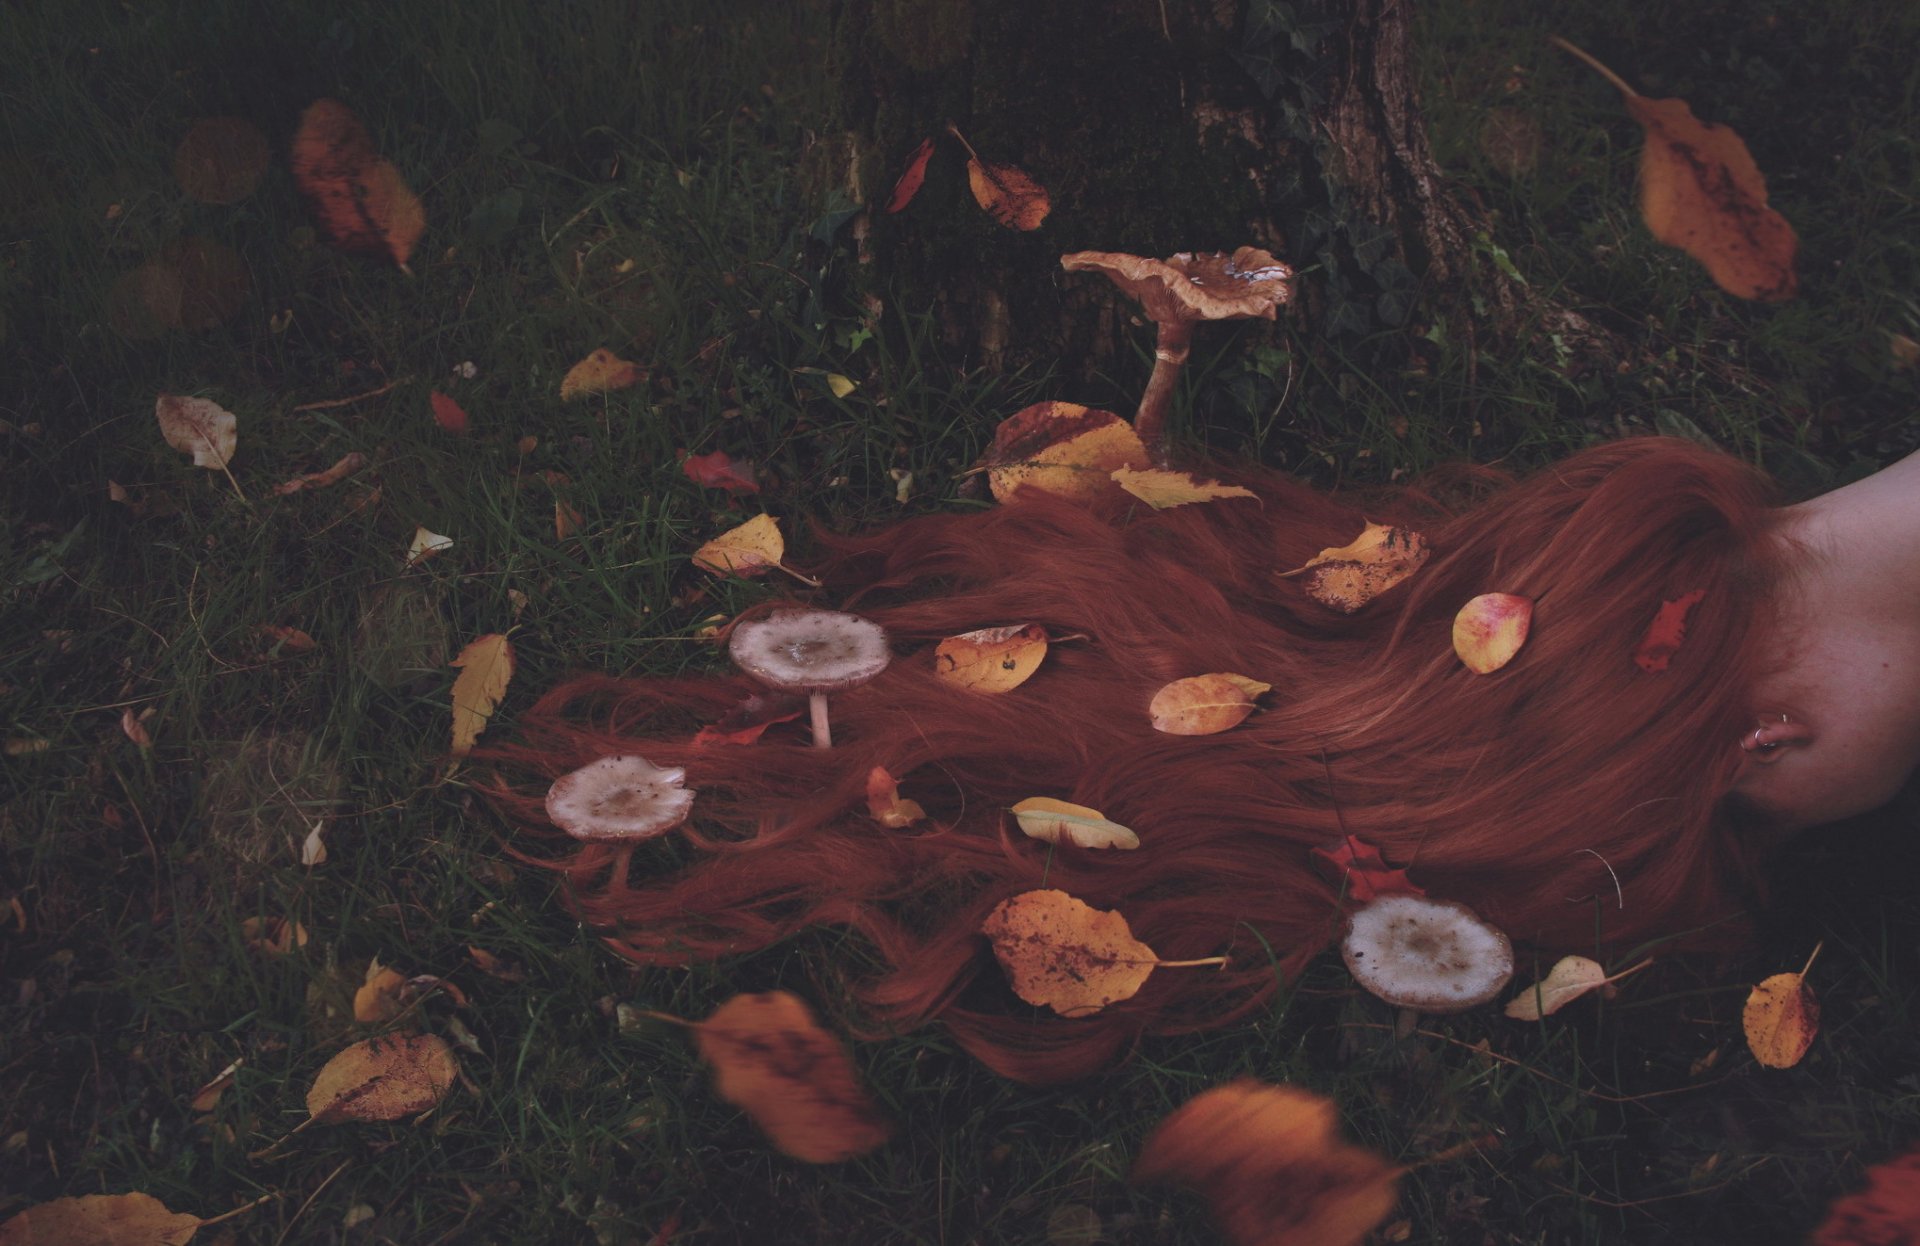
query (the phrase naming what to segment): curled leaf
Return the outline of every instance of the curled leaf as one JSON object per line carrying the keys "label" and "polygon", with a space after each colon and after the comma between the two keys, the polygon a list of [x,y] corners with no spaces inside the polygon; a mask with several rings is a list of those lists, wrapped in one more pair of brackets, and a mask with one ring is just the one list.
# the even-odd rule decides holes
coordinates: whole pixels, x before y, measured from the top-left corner
{"label": "curled leaf", "polygon": [[1589,958],[1569,955],[1556,962],[1545,978],[1527,988],[1508,1003],[1504,1014],[1513,1019],[1537,1021],[1556,1012],[1568,1003],[1606,984],[1609,978],[1602,966]]}
{"label": "curled leaf", "polygon": [[356,991],[353,1001],[353,1017],[357,1022],[376,1024],[391,1020],[402,1012],[408,1004],[405,995],[408,980],[406,976],[389,967],[382,965],[377,957],[370,962],[363,983]]}
{"label": "curled leaf", "polygon": [[364,469],[368,461],[364,452],[352,451],[343,456],[328,469],[297,476],[276,486],[273,491],[277,496],[285,496],[310,488],[320,488],[330,486]]}
{"label": "curled leaf", "polygon": [[1453,622],[1452,635],[1454,650],[1464,665],[1477,674],[1488,674],[1505,666],[1525,643],[1529,632],[1533,609],[1532,599],[1507,593],[1487,593],[1472,598],[1457,613]]}
{"label": "curled leaf", "polygon": [[433,533],[421,525],[416,531],[410,543],[405,564],[410,567],[441,551],[452,547],[454,541],[450,537]]}
{"label": "curled leaf", "polygon": [[353,112],[338,100],[320,99],[304,110],[293,144],[291,162],[295,183],[310,203],[323,233],[341,251],[388,255],[403,271],[425,227],[424,207],[394,165],[379,155],[368,133]]}
{"label": "curled leaf", "polygon": [[1150,702],[1149,711],[1153,728],[1164,733],[1180,735],[1209,735],[1225,731],[1245,720],[1252,713],[1257,698],[1271,689],[1271,685],[1231,673],[1211,673],[1175,680],[1159,689]]}
{"label": "curled leaf", "polygon": [[1412,530],[1368,522],[1359,536],[1346,546],[1327,548],[1294,571],[1278,573],[1282,578],[1305,574],[1305,591],[1317,602],[1351,614],[1382,593],[1396,585],[1424,564],[1431,553],[1423,535]]}
{"label": "curled leaf", "polygon": [[1139,837],[1130,828],[1108,820],[1099,812],[1087,807],[1046,797],[1031,797],[1023,800],[1010,807],[1022,832],[1034,839],[1050,843],[1068,842],[1083,848],[1132,850],[1139,847]]}
{"label": "curled leaf", "polygon": [[869,811],[876,821],[887,828],[903,828],[927,817],[924,810],[916,801],[899,797],[897,780],[883,767],[875,766],[870,770],[867,781],[867,794]]}
{"label": "curled leaf", "polygon": [[1003,693],[1025,682],[1041,664],[1047,652],[1048,636],[1044,626],[1029,624],[976,630],[942,640],[935,650],[935,672],[942,679],[976,692]]}
{"label": "curled leaf", "polygon": [[433,1034],[384,1036],[359,1042],[336,1054],[319,1072],[305,1100],[314,1124],[331,1124],[347,1121],[389,1121],[415,1115],[438,1105],[458,1075],[458,1065],[447,1043]]}
{"label": "curled leaf", "polygon": [[1129,467],[1143,469],[1151,465],[1147,449],[1131,425],[1113,413],[1064,402],[1042,402],[1031,405],[1002,422],[982,462],[994,497],[1003,503],[1013,501],[1021,489],[1029,488],[1081,501],[1091,501],[1111,494],[1116,488],[1111,474],[1117,469]]}

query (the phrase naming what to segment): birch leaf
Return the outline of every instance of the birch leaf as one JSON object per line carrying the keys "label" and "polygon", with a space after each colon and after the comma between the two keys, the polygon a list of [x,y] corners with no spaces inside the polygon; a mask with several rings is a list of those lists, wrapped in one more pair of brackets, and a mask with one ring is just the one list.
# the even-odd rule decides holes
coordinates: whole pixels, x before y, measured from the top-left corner
{"label": "birch leaf", "polygon": [[648,375],[639,365],[621,358],[605,347],[594,351],[571,367],[561,381],[560,396],[563,401],[635,386]]}
{"label": "birch leaf", "polygon": [[139,1192],[110,1195],[92,1195],[57,1199],[25,1209],[0,1224],[0,1246],[183,1246],[191,1240],[202,1223],[198,1217],[173,1212],[152,1196]]}
{"label": "birch leaf", "polygon": [[1231,673],[1211,673],[1176,680],[1159,689],[1150,702],[1149,713],[1153,728],[1164,733],[1179,735],[1208,735],[1225,731],[1245,720],[1252,713],[1257,698],[1271,689],[1271,685]]}
{"label": "birch leaf", "polygon": [[1044,660],[1048,646],[1048,634],[1043,626],[1029,624],[975,630],[942,640],[935,650],[935,672],[942,679],[976,692],[992,694],[1005,692],[1025,682]]}
{"label": "birch leaf", "polygon": [[1819,1030],[1821,1011],[1818,998],[1803,980],[1812,963],[1811,958],[1800,973],[1780,973],[1768,977],[1752,989],[1743,1010],[1743,1030],[1752,1054],[1760,1064],[1773,1068],[1788,1068],[1798,1063],[1810,1047]]}
{"label": "birch leaf", "polygon": [[773,515],[761,514],[709,540],[696,550],[692,560],[695,566],[715,573],[751,577],[760,575],[779,566],[784,556],[784,538]]}
{"label": "birch leaf", "polygon": [[1088,502],[1110,495],[1117,488],[1111,476],[1116,469],[1128,467],[1143,469],[1150,465],[1150,456],[1133,426],[1113,413],[1070,403],[1049,401],[1030,405],[1001,423],[982,462],[994,497],[1004,503],[1016,500],[1019,491],[1027,488]]}
{"label": "birch leaf", "polygon": [[225,469],[236,451],[237,423],[234,415],[208,399],[161,394],[156,402],[156,417],[164,438],[172,448],[191,457],[194,466],[212,470]]}
{"label": "birch leaf", "polygon": [[503,696],[514,671],[514,653],[505,634],[486,634],[469,643],[450,664],[462,669],[452,688],[452,752],[455,757],[465,756],[471,749]]}
{"label": "birch leaf", "polygon": [[411,567],[439,552],[452,547],[454,541],[450,537],[431,532],[423,526],[418,526],[410,544],[406,559],[406,566]]}
{"label": "birch leaf", "polygon": [[1084,806],[1044,797],[1031,797],[1023,800],[1010,807],[1020,828],[1029,837],[1048,843],[1058,843],[1063,840],[1088,849],[1137,849],[1140,843],[1137,834],[1127,827],[1106,819],[1100,812]]}
{"label": "birch leaf", "polygon": [[1505,1014],[1512,1019],[1537,1021],[1558,1011],[1561,1007],[1606,984],[1609,978],[1601,964],[1586,957],[1571,955],[1560,959],[1541,981],[1528,987],[1506,1005]]}
{"label": "birch leaf", "polygon": [[458,1065],[447,1043],[433,1034],[387,1036],[361,1041],[338,1053],[321,1069],[307,1095],[305,1104],[315,1124],[331,1124],[347,1121],[389,1121],[415,1115],[436,1106],[449,1091],[458,1074]]}

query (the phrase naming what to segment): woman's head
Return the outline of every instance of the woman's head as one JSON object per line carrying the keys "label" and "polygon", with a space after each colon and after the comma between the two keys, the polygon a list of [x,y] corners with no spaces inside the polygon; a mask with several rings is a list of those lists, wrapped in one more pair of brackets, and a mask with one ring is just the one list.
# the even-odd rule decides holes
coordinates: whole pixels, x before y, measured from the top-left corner
{"label": "woman's head", "polygon": [[[1770,486],[1744,464],[1684,442],[1652,439],[1597,446],[1515,485],[1473,468],[1351,502],[1270,474],[1242,477],[1261,499],[1102,514],[1041,496],[981,514],[935,516],[828,543],[829,604],[859,611],[886,626],[901,654],[886,674],[835,702],[835,749],[772,733],[753,746],[693,745],[693,729],[722,715],[751,690],[739,679],[583,680],[554,691],[523,719],[524,742],[492,754],[530,774],[498,800],[517,821],[538,829],[544,781],[606,753],[640,750],[656,763],[686,767],[696,800],[693,864],[629,884],[608,876],[608,849],[587,848],[566,862],[579,912],[633,958],[667,964],[762,947],[817,924],[853,927],[882,966],[861,988],[868,1005],[896,1025],[941,1017],[985,1061],[1013,1076],[1048,1081],[1090,1071],[1146,1032],[1192,1031],[1245,1014],[1329,945],[1343,914],[1339,883],[1314,869],[1312,850],[1350,833],[1372,844],[1434,896],[1466,902],[1521,943],[1587,948],[1679,933],[1737,912],[1748,898],[1748,849],[1730,831],[1721,804],[1737,777],[1786,545],[1770,540]],[[1161,957],[1230,955],[1225,972],[1155,974],[1136,998],[1084,1019],[1037,1016],[1007,992],[976,930],[1006,896],[1045,885],[1119,912]],[[1328,610],[1277,574],[1353,537],[1367,518],[1421,529],[1435,553],[1410,580],[1350,616]],[[1027,622],[1060,637],[1036,677],[1007,695],[981,696],[934,678],[930,649],[943,636]],[[1272,683],[1265,711],[1221,735],[1182,738],[1153,731],[1145,707],[1165,682],[1220,670]],[[1451,618],[1468,598],[1496,590],[1535,599],[1533,634],[1515,661],[1489,676],[1472,675],[1451,652]],[[1004,811],[1029,795],[1088,804],[1140,833],[1136,852],[1095,852],[1025,840]],[[1662,602],[1700,590],[1685,639],[1664,672],[1641,670],[1633,653]],[[931,813],[931,829],[885,830],[865,813],[865,776],[882,765]]]}

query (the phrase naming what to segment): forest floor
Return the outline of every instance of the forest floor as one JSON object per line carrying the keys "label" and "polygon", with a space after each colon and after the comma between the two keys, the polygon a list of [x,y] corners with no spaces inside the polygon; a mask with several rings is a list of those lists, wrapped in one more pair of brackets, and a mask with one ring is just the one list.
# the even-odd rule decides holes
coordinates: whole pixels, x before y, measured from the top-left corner
{"label": "forest floor", "polygon": [[[1324,957],[1267,1017],[1197,1039],[1151,1041],[1122,1069],[1056,1090],[1012,1085],[969,1060],[938,1027],[851,1048],[896,1134],[872,1155],[818,1167],[782,1157],[724,1100],[683,1032],[642,1012],[700,1018],[738,991],[792,988],[835,1025],[848,1007],[828,935],[694,971],[634,970],[568,918],[551,876],[515,867],[497,819],[447,758],[453,656],[478,636],[511,630],[519,665],[487,738],[565,673],[718,669],[699,628],[777,591],[689,568],[695,546],[767,508],[806,561],[809,521],[843,529],[952,507],[997,421],[1050,393],[1048,376],[993,377],[950,358],[915,308],[871,326],[833,296],[853,249],[849,213],[809,173],[832,133],[831,4],[647,2],[298,5],[134,6],[79,0],[0,11],[0,517],[0,1219],[59,1196],[137,1191],[209,1220],[201,1242],[1200,1243],[1219,1240],[1198,1198],[1126,1180],[1143,1137],[1175,1104],[1234,1076],[1297,1083],[1334,1097],[1352,1139],[1411,1167],[1380,1242],[1797,1242],[1868,1167],[1920,1141],[1920,797],[1794,845],[1750,952],[1726,963],[1676,963],[1536,1025],[1483,1009],[1395,1036],[1393,1015]],[[1797,497],[1858,478],[1920,445],[1920,19],[1880,1],[1576,7],[1547,21],[1521,0],[1433,6],[1419,30],[1428,117],[1442,167],[1489,214],[1486,254],[1604,331],[1608,358],[1552,335],[1504,355],[1433,335],[1405,376],[1357,377],[1312,348],[1247,350],[1232,328],[1203,343],[1180,399],[1182,438],[1217,455],[1253,454],[1322,483],[1387,480],[1452,457],[1530,466],[1598,437],[1656,431],[1705,440],[1772,470]],[[1638,132],[1606,85],[1546,42],[1549,32],[1582,43],[1655,96],[1676,95],[1745,135],[1802,242],[1800,298],[1765,307],[1727,298],[1640,226],[1632,199]],[[322,96],[345,100],[425,203],[426,233],[407,267],[328,248],[290,177],[285,152],[301,110]],[[445,1037],[460,1069],[446,1099],[420,1120],[297,1127],[315,1074],[344,1047],[399,1024]],[[198,202],[175,180],[174,152],[196,119],[250,116],[271,140],[265,180],[235,203]],[[1740,1036],[1750,984],[1801,965],[1817,942],[1821,1033],[1795,1068],[1759,1067]],[[201,470],[164,442],[153,413],[162,393],[206,397],[236,415],[238,451],[224,470]],[[431,983],[398,1020],[356,1021],[354,1001],[375,962]],[[641,384],[562,402],[561,376],[603,346],[643,367]],[[751,497],[697,485],[680,458],[722,451],[762,473]],[[187,311],[155,309],[151,282],[165,264],[195,272]],[[365,462],[336,482],[276,488],[357,453]],[[1072,399],[1130,411],[1129,379]],[[435,421],[435,391],[468,413],[465,433]],[[297,922],[307,941],[276,951],[261,935]],[[408,565],[420,528],[453,544]]]}

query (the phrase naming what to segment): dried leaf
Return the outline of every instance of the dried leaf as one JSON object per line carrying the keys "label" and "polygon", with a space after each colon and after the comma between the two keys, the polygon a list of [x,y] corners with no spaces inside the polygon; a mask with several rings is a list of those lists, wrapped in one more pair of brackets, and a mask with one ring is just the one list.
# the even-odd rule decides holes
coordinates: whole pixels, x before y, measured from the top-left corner
{"label": "dried leaf", "polygon": [[1022,800],[1011,807],[1021,831],[1033,839],[1056,844],[1064,840],[1083,848],[1132,850],[1139,847],[1140,841],[1136,833],[1126,826],[1110,821],[1099,811],[1080,805],[1045,797],[1035,797]]}
{"label": "dried leaf", "polygon": [[844,399],[858,388],[857,383],[841,373],[827,372],[825,376],[826,383],[831,394],[836,398]]}
{"label": "dried leaf", "polygon": [[1430,550],[1423,535],[1409,529],[1386,526],[1368,521],[1359,537],[1346,546],[1325,549],[1294,571],[1277,573],[1283,578],[1306,573],[1305,590],[1315,601],[1350,614],[1412,574],[1427,560]]}
{"label": "dried leaf", "polygon": [[1743,1030],[1750,1050],[1760,1064],[1774,1068],[1790,1068],[1802,1059],[1818,1034],[1821,1012],[1818,998],[1804,982],[1804,969],[1798,973],[1782,973],[1769,976],[1751,990],[1743,1011]]}
{"label": "dried leaf", "polygon": [[318,488],[332,485],[362,470],[368,463],[366,454],[356,451],[343,456],[327,470],[297,476],[274,487],[273,492],[279,496],[285,496],[309,488]]}
{"label": "dried leaf", "polygon": [[761,514],[709,540],[696,550],[692,560],[695,566],[715,573],[751,577],[760,575],[780,566],[785,550],[783,536],[773,516]]}
{"label": "dried leaf", "polygon": [[325,863],[329,857],[323,838],[325,826],[322,821],[316,820],[303,840],[300,853],[300,862],[303,867],[314,867]]}
{"label": "dried leaf", "polygon": [[331,1124],[347,1121],[386,1121],[399,1119],[432,1109],[444,1098],[458,1075],[458,1065],[448,1045],[434,1034],[383,1036],[359,1042],[338,1053],[321,1069],[307,1095],[305,1104],[315,1124]]}
{"label": "dried leaf", "polygon": [[1365,903],[1383,895],[1396,894],[1425,895],[1424,890],[1411,882],[1404,870],[1388,866],[1376,847],[1350,834],[1328,845],[1311,849],[1313,860],[1331,874],[1336,884],[1342,887],[1348,900]]}
{"label": "dried leaf", "polygon": [[92,1195],[57,1199],[25,1209],[0,1224],[0,1246],[183,1246],[191,1240],[202,1222],[198,1217],[172,1211],[152,1196],[138,1192],[113,1195]]}
{"label": "dried leaf", "polygon": [[463,434],[469,430],[469,416],[462,406],[452,398],[436,389],[429,393],[430,410],[435,423],[442,429],[450,433]]}
{"label": "dried leaf", "polygon": [[406,559],[406,566],[411,567],[441,551],[452,547],[454,541],[450,537],[433,533],[422,526],[417,528],[410,544]]}
{"label": "dried leaf", "polygon": [[981,629],[945,639],[935,649],[935,672],[941,678],[958,686],[982,693],[1001,693],[1023,684],[1037,669],[1047,653],[1048,637],[1044,626],[1029,624]]}
{"label": "dried leaf", "polygon": [[1464,665],[1477,674],[1489,674],[1505,666],[1523,646],[1529,633],[1533,607],[1531,599],[1513,594],[1489,593],[1474,597],[1461,608],[1453,620],[1452,635],[1454,650]]}
{"label": "dried leaf", "polygon": [[883,767],[875,766],[870,770],[867,781],[867,795],[869,811],[876,821],[887,828],[902,828],[924,819],[927,814],[917,801],[903,799],[899,796],[897,780]]}
{"label": "dried leaf", "polygon": [[525,972],[515,962],[499,957],[487,950],[476,945],[468,945],[466,950],[475,967],[492,977],[505,982],[520,982],[525,980]]}
{"label": "dried leaf", "polygon": [[695,745],[722,744],[753,744],[771,726],[796,719],[809,711],[809,701],[806,696],[777,692],[751,694],[718,722],[702,727],[692,740]]}
{"label": "dried leaf", "polygon": [[194,122],[177,146],[173,160],[173,176],[189,198],[204,204],[229,205],[245,199],[258,187],[272,159],[268,138],[257,126],[244,118],[230,117],[203,118]]}
{"label": "dried leaf", "polygon": [[125,707],[120,720],[120,726],[124,735],[138,747],[144,750],[151,750],[153,744],[149,734],[134,713],[131,707]]}
{"label": "dried leaf", "polygon": [[970,187],[978,203],[1000,224],[1021,231],[1038,229],[1052,208],[1047,192],[1028,174],[1014,165],[985,162],[955,127],[949,125],[948,130],[969,153],[968,171]]}
{"label": "dried leaf", "polygon": [[356,991],[353,1001],[354,1019],[359,1022],[373,1024],[385,1023],[398,1016],[406,1009],[408,1002],[405,994],[408,983],[408,977],[389,967],[381,965],[377,957],[370,962],[363,983]]}
{"label": "dried leaf", "polygon": [[694,1028],[698,1052],[714,1069],[716,1093],[748,1114],[782,1153],[809,1163],[832,1163],[871,1151],[886,1141],[891,1132],[859,1081],[847,1051],[835,1037],[820,1028],[805,1003],[788,992],[736,995]]}
{"label": "dried leaf", "polygon": [[1013,501],[1024,487],[1085,502],[1111,495],[1117,488],[1111,474],[1121,468],[1146,469],[1151,458],[1133,427],[1114,413],[1063,402],[1043,402],[1031,405],[1002,422],[981,464],[988,470],[991,492],[1001,503]]}
{"label": "dried leaf", "polygon": [[300,923],[283,917],[254,917],[243,920],[240,930],[243,941],[249,949],[268,955],[286,955],[297,947],[305,947],[309,940],[308,933]]}
{"label": "dried leaf", "polygon": [[423,207],[395,166],[379,156],[368,133],[354,113],[338,100],[320,99],[304,110],[293,143],[291,162],[295,183],[311,204],[322,231],[342,251],[389,256],[403,271],[426,225]]}
{"label": "dried leaf", "polygon": [[1683,640],[1691,610],[1705,597],[1705,589],[1695,589],[1676,599],[1664,601],[1635,649],[1634,662],[1644,671],[1651,673],[1665,672]]}
{"label": "dried leaf", "polygon": [[296,627],[263,624],[256,628],[258,632],[270,642],[290,652],[308,652],[317,648],[317,643],[311,635]]}
{"label": "dried leaf", "polygon": [[911,153],[904,169],[891,191],[883,209],[888,214],[898,213],[908,206],[923,185],[929,161],[935,146],[934,139],[929,137],[922,140]]}
{"label": "dried leaf", "polygon": [[732,457],[719,450],[705,455],[682,458],[682,470],[688,479],[705,487],[722,489],[731,494],[754,494],[760,490],[754,478],[754,467],[749,463]]}
{"label": "dried leaf", "polygon": [[1120,487],[1157,510],[1225,498],[1257,498],[1256,494],[1246,488],[1200,479],[1187,472],[1159,469],[1140,470],[1129,467],[1123,467],[1111,472],[1111,477]]}
{"label": "dried leaf", "polygon": [[632,387],[646,378],[647,372],[638,365],[617,356],[604,347],[594,351],[571,367],[562,380],[559,393],[562,401]]}
{"label": "dried leaf", "polygon": [[553,524],[556,541],[564,541],[577,534],[584,524],[584,518],[579,511],[558,497],[554,500],[554,513]]}
{"label": "dried leaf", "polygon": [[501,699],[514,672],[514,654],[507,636],[498,633],[484,635],[467,644],[450,665],[463,669],[452,687],[452,752],[455,757],[464,756],[470,751]]}
{"label": "dried leaf", "polygon": [[1541,981],[1527,988],[1506,1005],[1505,1014],[1512,1019],[1537,1021],[1558,1011],[1561,1007],[1606,984],[1609,978],[1601,964],[1585,957],[1570,955],[1558,961]]}
{"label": "dried leaf", "polygon": [[1400,1169],[1370,1151],[1350,1145],[1340,1137],[1333,1102],[1296,1087],[1267,1085],[1249,1079],[1235,1081],[1199,1094],[1160,1123],[1144,1143],[1131,1175],[1137,1181],[1176,1183],[1200,1192],[1233,1246],[1357,1246],[1394,1208]]}
{"label": "dried leaf", "polygon": [[1231,673],[1211,673],[1175,680],[1159,689],[1150,702],[1149,711],[1153,728],[1164,733],[1180,735],[1209,735],[1225,731],[1239,724],[1252,713],[1257,698],[1271,689],[1271,685]]}
{"label": "dried leaf", "polygon": [[156,418],[167,444],[181,453],[190,455],[194,466],[212,470],[223,470],[236,452],[237,422],[233,414],[207,399],[163,394],[156,401]]}
{"label": "dried leaf", "polygon": [[1024,892],[1001,902],[981,925],[1016,994],[1028,1003],[1047,1006],[1063,1016],[1085,1016],[1138,993],[1158,961],[1150,948],[1134,938],[1123,916],[1116,912],[1097,910],[1063,891],[1050,889]]}
{"label": "dried leaf", "polygon": [[1836,1199],[1809,1240],[1808,1246],[1889,1246],[1920,1241],[1920,1146],[1866,1169],[1866,1187]]}
{"label": "dried leaf", "polygon": [[244,1058],[234,1060],[219,1073],[195,1091],[188,1104],[190,1110],[197,1113],[208,1113],[213,1111],[224,1091],[236,1081],[237,1072],[244,1062]]}

